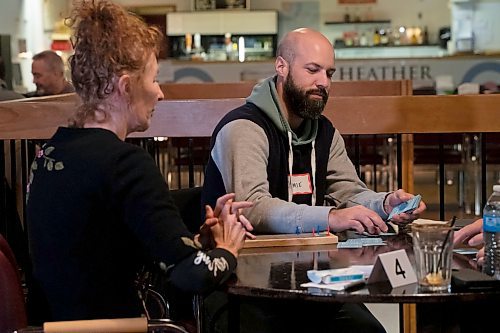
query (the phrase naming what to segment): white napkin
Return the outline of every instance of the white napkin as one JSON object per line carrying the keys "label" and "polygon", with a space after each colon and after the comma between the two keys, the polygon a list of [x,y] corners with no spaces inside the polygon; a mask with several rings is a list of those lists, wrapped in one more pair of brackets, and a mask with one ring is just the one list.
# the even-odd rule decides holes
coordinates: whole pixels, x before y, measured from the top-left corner
{"label": "white napkin", "polygon": [[369,276],[373,268],[373,265],[354,265],[346,268],[322,270],[310,270],[306,273],[308,277],[312,282],[301,284],[301,287],[312,287],[332,290],[337,291],[341,291],[359,284],[363,284]]}
{"label": "white napkin", "polygon": [[355,280],[351,281],[341,282],[330,284],[314,283],[310,282],[301,284],[301,287],[308,288],[315,288],[326,289],[336,291],[342,291],[355,286],[364,284],[366,283],[366,279],[362,279],[358,280]]}

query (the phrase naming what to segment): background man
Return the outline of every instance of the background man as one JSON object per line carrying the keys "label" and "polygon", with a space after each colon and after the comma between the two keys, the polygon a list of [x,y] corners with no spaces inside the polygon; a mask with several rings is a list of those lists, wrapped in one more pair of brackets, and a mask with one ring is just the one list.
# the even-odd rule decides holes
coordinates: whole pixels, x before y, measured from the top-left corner
{"label": "background man", "polygon": [[42,96],[62,94],[74,92],[74,88],[71,83],[66,80],[64,76],[64,63],[60,56],[52,51],[48,50],[39,53],[33,56],[32,68],[33,82],[36,86],[36,91],[25,94],[26,97],[37,97]]}

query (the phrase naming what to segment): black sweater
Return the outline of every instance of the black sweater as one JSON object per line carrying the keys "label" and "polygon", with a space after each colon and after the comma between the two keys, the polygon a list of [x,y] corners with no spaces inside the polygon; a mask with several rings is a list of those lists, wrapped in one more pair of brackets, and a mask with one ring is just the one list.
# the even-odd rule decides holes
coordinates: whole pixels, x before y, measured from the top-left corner
{"label": "black sweater", "polygon": [[169,194],[168,188],[153,159],[141,148],[121,141],[114,133],[101,129],[59,128],[53,138],[43,147],[43,151],[32,165],[32,175],[28,192],[28,230],[34,277],[48,305],[49,320],[68,320],[138,316],[141,311],[134,283],[138,269],[145,263],[162,262],[168,267],[175,265],[169,272],[169,278],[174,285],[188,292],[207,292],[227,279],[236,266],[236,260],[232,254],[222,249],[215,249],[208,252],[199,251],[193,244],[193,236],[184,225]]}

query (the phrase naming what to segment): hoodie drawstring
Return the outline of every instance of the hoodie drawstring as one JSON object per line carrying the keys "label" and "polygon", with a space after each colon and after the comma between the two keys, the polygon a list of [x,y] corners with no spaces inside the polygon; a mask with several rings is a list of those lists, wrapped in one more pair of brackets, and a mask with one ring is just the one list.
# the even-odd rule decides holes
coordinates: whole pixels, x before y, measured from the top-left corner
{"label": "hoodie drawstring", "polygon": [[312,179],[313,191],[311,201],[311,205],[314,206],[315,206],[316,200],[316,187],[315,183],[316,171],[316,164],[315,145],[315,140],[312,141],[311,160],[311,165]]}
{"label": "hoodie drawstring", "polygon": [[288,202],[292,202],[293,196],[292,178],[293,164],[293,158],[292,139],[292,134],[289,130],[287,133],[288,137],[289,149],[288,159],[289,169],[289,173],[288,192]]}

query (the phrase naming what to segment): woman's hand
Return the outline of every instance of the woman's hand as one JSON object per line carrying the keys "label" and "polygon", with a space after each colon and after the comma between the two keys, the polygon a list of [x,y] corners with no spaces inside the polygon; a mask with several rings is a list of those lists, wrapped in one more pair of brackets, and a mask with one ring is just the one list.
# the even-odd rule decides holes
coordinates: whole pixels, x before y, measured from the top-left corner
{"label": "woman's hand", "polygon": [[[201,227],[198,239],[201,243],[203,248],[213,248],[217,246],[217,243],[213,234],[214,230],[211,229],[218,225],[225,227],[225,219],[231,222],[227,228],[231,228],[231,223],[233,223],[233,214],[235,217],[235,221],[242,226],[245,231],[246,238],[254,239],[256,237],[251,233],[253,227],[246,217],[241,212],[242,209],[251,207],[253,203],[244,201],[240,202],[233,202],[235,195],[233,192],[222,196],[217,200],[216,205],[214,209],[207,205],[205,208],[206,214],[206,218],[205,222]],[[229,203],[229,213],[222,214]]]}
{"label": "woman's hand", "polygon": [[[232,201],[228,200],[222,209],[219,216],[219,222],[210,228],[215,243],[215,247],[219,248],[223,248],[227,250],[237,257],[239,252],[243,247],[247,232],[242,223],[239,222],[236,214],[232,212]],[[210,210],[210,206],[206,206],[207,212]]]}

